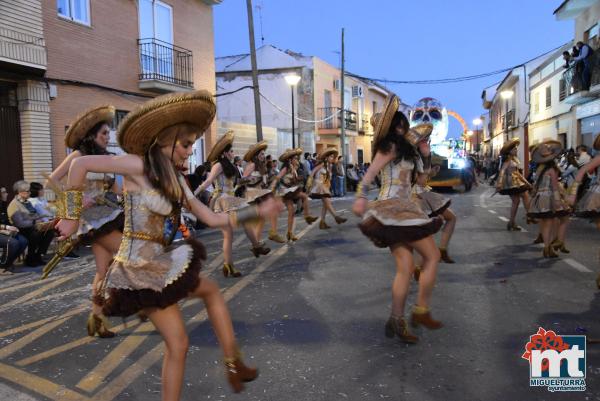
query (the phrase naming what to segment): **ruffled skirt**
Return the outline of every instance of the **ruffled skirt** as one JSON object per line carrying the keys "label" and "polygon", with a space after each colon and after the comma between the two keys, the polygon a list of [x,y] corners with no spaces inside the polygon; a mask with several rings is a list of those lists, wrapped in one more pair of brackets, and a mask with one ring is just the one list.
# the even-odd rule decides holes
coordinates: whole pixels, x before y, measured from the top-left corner
{"label": "ruffled skirt", "polygon": [[497,189],[499,194],[506,195],[513,195],[520,194],[529,190],[531,186],[527,181],[523,180],[520,174],[516,171],[511,174],[506,174],[500,185]]}
{"label": "ruffled skirt", "polygon": [[309,196],[313,199],[329,198],[332,196],[330,190],[330,185],[327,185],[322,182],[318,181],[315,181],[311,189],[310,195]]}
{"label": "ruffled skirt", "polygon": [[[159,291],[149,288],[135,289],[110,287],[110,281],[105,291],[96,301],[103,306],[103,313],[107,316],[117,316],[126,317],[136,313],[145,308],[165,308],[189,296],[192,291],[196,289],[200,282],[200,272],[203,262],[206,258],[206,250],[199,240],[189,239],[185,241],[192,249],[184,270],[171,282]],[[129,267],[119,262],[113,262],[120,264],[121,270],[130,270],[129,275],[144,274],[144,266]],[[168,259],[172,249],[156,259]],[[155,269],[154,265],[147,270],[151,275]],[[152,260],[153,265],[159,262]]]}
{"label": "ruffled skirt", "polygon": [[413,242],[427,237],[436,233],[441,227],[444,221],[440,216],[430,217],[421,209],[416,201],[399,198],[388,198],[390,199],[374,201],[369,204],[369,208],[359,226],[363,234],[369,238],[377,247],[389,247],[401,243]]}
{"label": "ruffled skirt", "polygon": [[124,224],[124,215],[122,209],[117,209],[102,205],[89,207],[83,210],[77,235],[80,244],[89,245],[99,238],[106,235],[115,230],[122,232]]}
{"label": "ruffled skirt", "polygon": [[247,186],[245,192],[245,199],[247,203],[259,203],[267,198],[272,194],[272,190],[268,189],[265,189],[257,187],[251,187]]}
{"label": "ruffled skirt", "polygon": [[211,198],[210,203],[210,207],[215,213],[226,212],[239,209],[245,206],[249,203],[243,198],[238,197],[226,194],[220,194]]}
{"label": "ruffled skirt", "polygon": [[584,193],[582,197],[579,201],[576,206],[575,213],[578,217],[589,218],[600,218],[600,183],[595,183]]}
{"label": "ruffled skirt", "polygon": [[420,206],[423,211],[431,217],[437,216],[442,214],[451,204],[451,200],[439,194],[426,189],[419,186],[415,186],[415,193]]}
{"label": "ruffled skirt", "polygon": [[563,217],[570,214],[570,208],[569,206],[558,191],[545,190],[543,191],[537,191],[533,196],[531,200],[529,211],[527,215],[532,218],[546,218]]}
{"label": "ruffled skirt", "polygon": [[278,193],[276,194],[285,200],[294,201],[298,199],[301,192],[302,192],[302,188],[299,186],[295,186],[291,187],[280,187],[277,192]]}

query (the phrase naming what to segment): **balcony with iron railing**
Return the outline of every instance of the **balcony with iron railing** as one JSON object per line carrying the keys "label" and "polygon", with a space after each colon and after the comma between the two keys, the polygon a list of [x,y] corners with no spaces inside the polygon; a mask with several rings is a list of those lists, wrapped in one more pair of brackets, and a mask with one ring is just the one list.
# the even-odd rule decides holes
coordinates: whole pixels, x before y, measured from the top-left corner
{"label": "balcony with iron railing", "polygon": [[598,55],[599,50],[596,50],[592,55],[590,60],[591,70],[591,74],[590,87],[586,90],[583,86],[583,62],[581,61],[567,68],[563,74],[567,93],[564,102],[568,104],[580,104],[585,103],[600,97],[600,65],[597,63],[600,62],[600,55]]}
{"label": "balcony with iron railing", "polygon": [[193,89],[193,60],[192,51],[171,44],[154,38],[138,39],[139,54],[140,60],[139,88],[160,93]]}
{"label": "balcony with iron railing", "polygon": [[[336,107],[317,108],[318,121],[328,118],[326,121],[322,121],[318,123],[318,130],[336,130],[340,129],[342,125],[340,108]],[[357,133],[358,123],[357,113],[345,109],[344,116],[345,129],[346,129]]]}

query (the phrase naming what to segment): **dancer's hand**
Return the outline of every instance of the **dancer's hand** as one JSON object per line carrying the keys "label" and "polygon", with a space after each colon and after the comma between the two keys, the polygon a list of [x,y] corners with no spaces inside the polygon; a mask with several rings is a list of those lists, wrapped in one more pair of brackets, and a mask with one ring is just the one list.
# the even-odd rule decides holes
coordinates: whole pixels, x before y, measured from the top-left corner
{"label": "dancer's hand", "polygon": [[56,224],[55,228],[59,234],[58,241],[62,241],[71,237],[77,230],[79,226],[79,221],[77,220],[62,219]]}
{"label": "dancer's hand", "polygon": [[364,198],[358,198],[354,203],[352,209],[353,213],[358,216],[362,216],[366,211],[368,202],[368,200]]}
{"label": "dancer's hand", "polygon": [[269,218],[274,216],[278,216],[284,209],[284,205],[282,201],[278,198],[273,197],[269,197],[258,206],[258,212],[261,217],[265,218]]}

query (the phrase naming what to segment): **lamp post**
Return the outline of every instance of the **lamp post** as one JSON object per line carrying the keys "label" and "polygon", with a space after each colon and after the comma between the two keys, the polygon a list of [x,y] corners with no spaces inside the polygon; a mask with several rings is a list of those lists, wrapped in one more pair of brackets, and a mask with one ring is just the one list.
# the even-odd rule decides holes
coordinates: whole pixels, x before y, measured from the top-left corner
{"label": "lamp post", "polygon": [[[475,140],[477,145],[481,144],[480,143],[480,141],[479,136],[482,130],[478,128],[478,127],[482,126],[483,122],[481,118],[477,117],[478,118],[473,119],[472,123],[473,123],[475,129],[476,135],[476,136]],[[479,146],[478,147],[477,151],[478,153],[480,149]]]}
{"label": "lamp post", "polygon": [[294,96],[295,88],[301,78],[299,75],[295,74],[285,75],[285,79],[288,85],[290,85],[291,91],[292,116],[292,148],[296,148],[295,141],[295,117],[294,100]]}

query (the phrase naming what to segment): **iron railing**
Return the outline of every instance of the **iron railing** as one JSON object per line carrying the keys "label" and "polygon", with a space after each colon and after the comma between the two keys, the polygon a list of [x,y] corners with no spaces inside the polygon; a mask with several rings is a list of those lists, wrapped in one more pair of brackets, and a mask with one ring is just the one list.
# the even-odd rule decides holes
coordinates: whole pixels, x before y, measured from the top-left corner
{"label": "iron railing", "polygon": [[[582,84],[583,66],[583,61],[580,61],[568,67],[563,74],[563,78],[565,81],[567,96],[574,94],[584,89]],[[600,50],[596,50],[592,55],[590,59],[591,71],[590,87],[600,84],[600,65],[598,64],[600,61],[600,55],[597,54]]]}
{"label": "iron railing", "polygon": [[171,44],[154,38],[148,38],[144,39],[138,39],[139,52],[140,58],[140,69],[139,80],[154,80],[161,81],[186,87],[193,88],[193,62],[192,51]]}
{"label": "iron railing", "polygon": [[[318,108],[318,120],[322,120],[329,117],[326,121],[321,121],[318,125],[318,129],[336,129],[341,128],[341,117],[340,108],[336,107],[328,107],[324,108]],[[357,113],[347,110],[346,109],[344,113],[345,127],[347,130],[357,131]],[[330,117],[337,113],[338,113],[336,117]]]}

